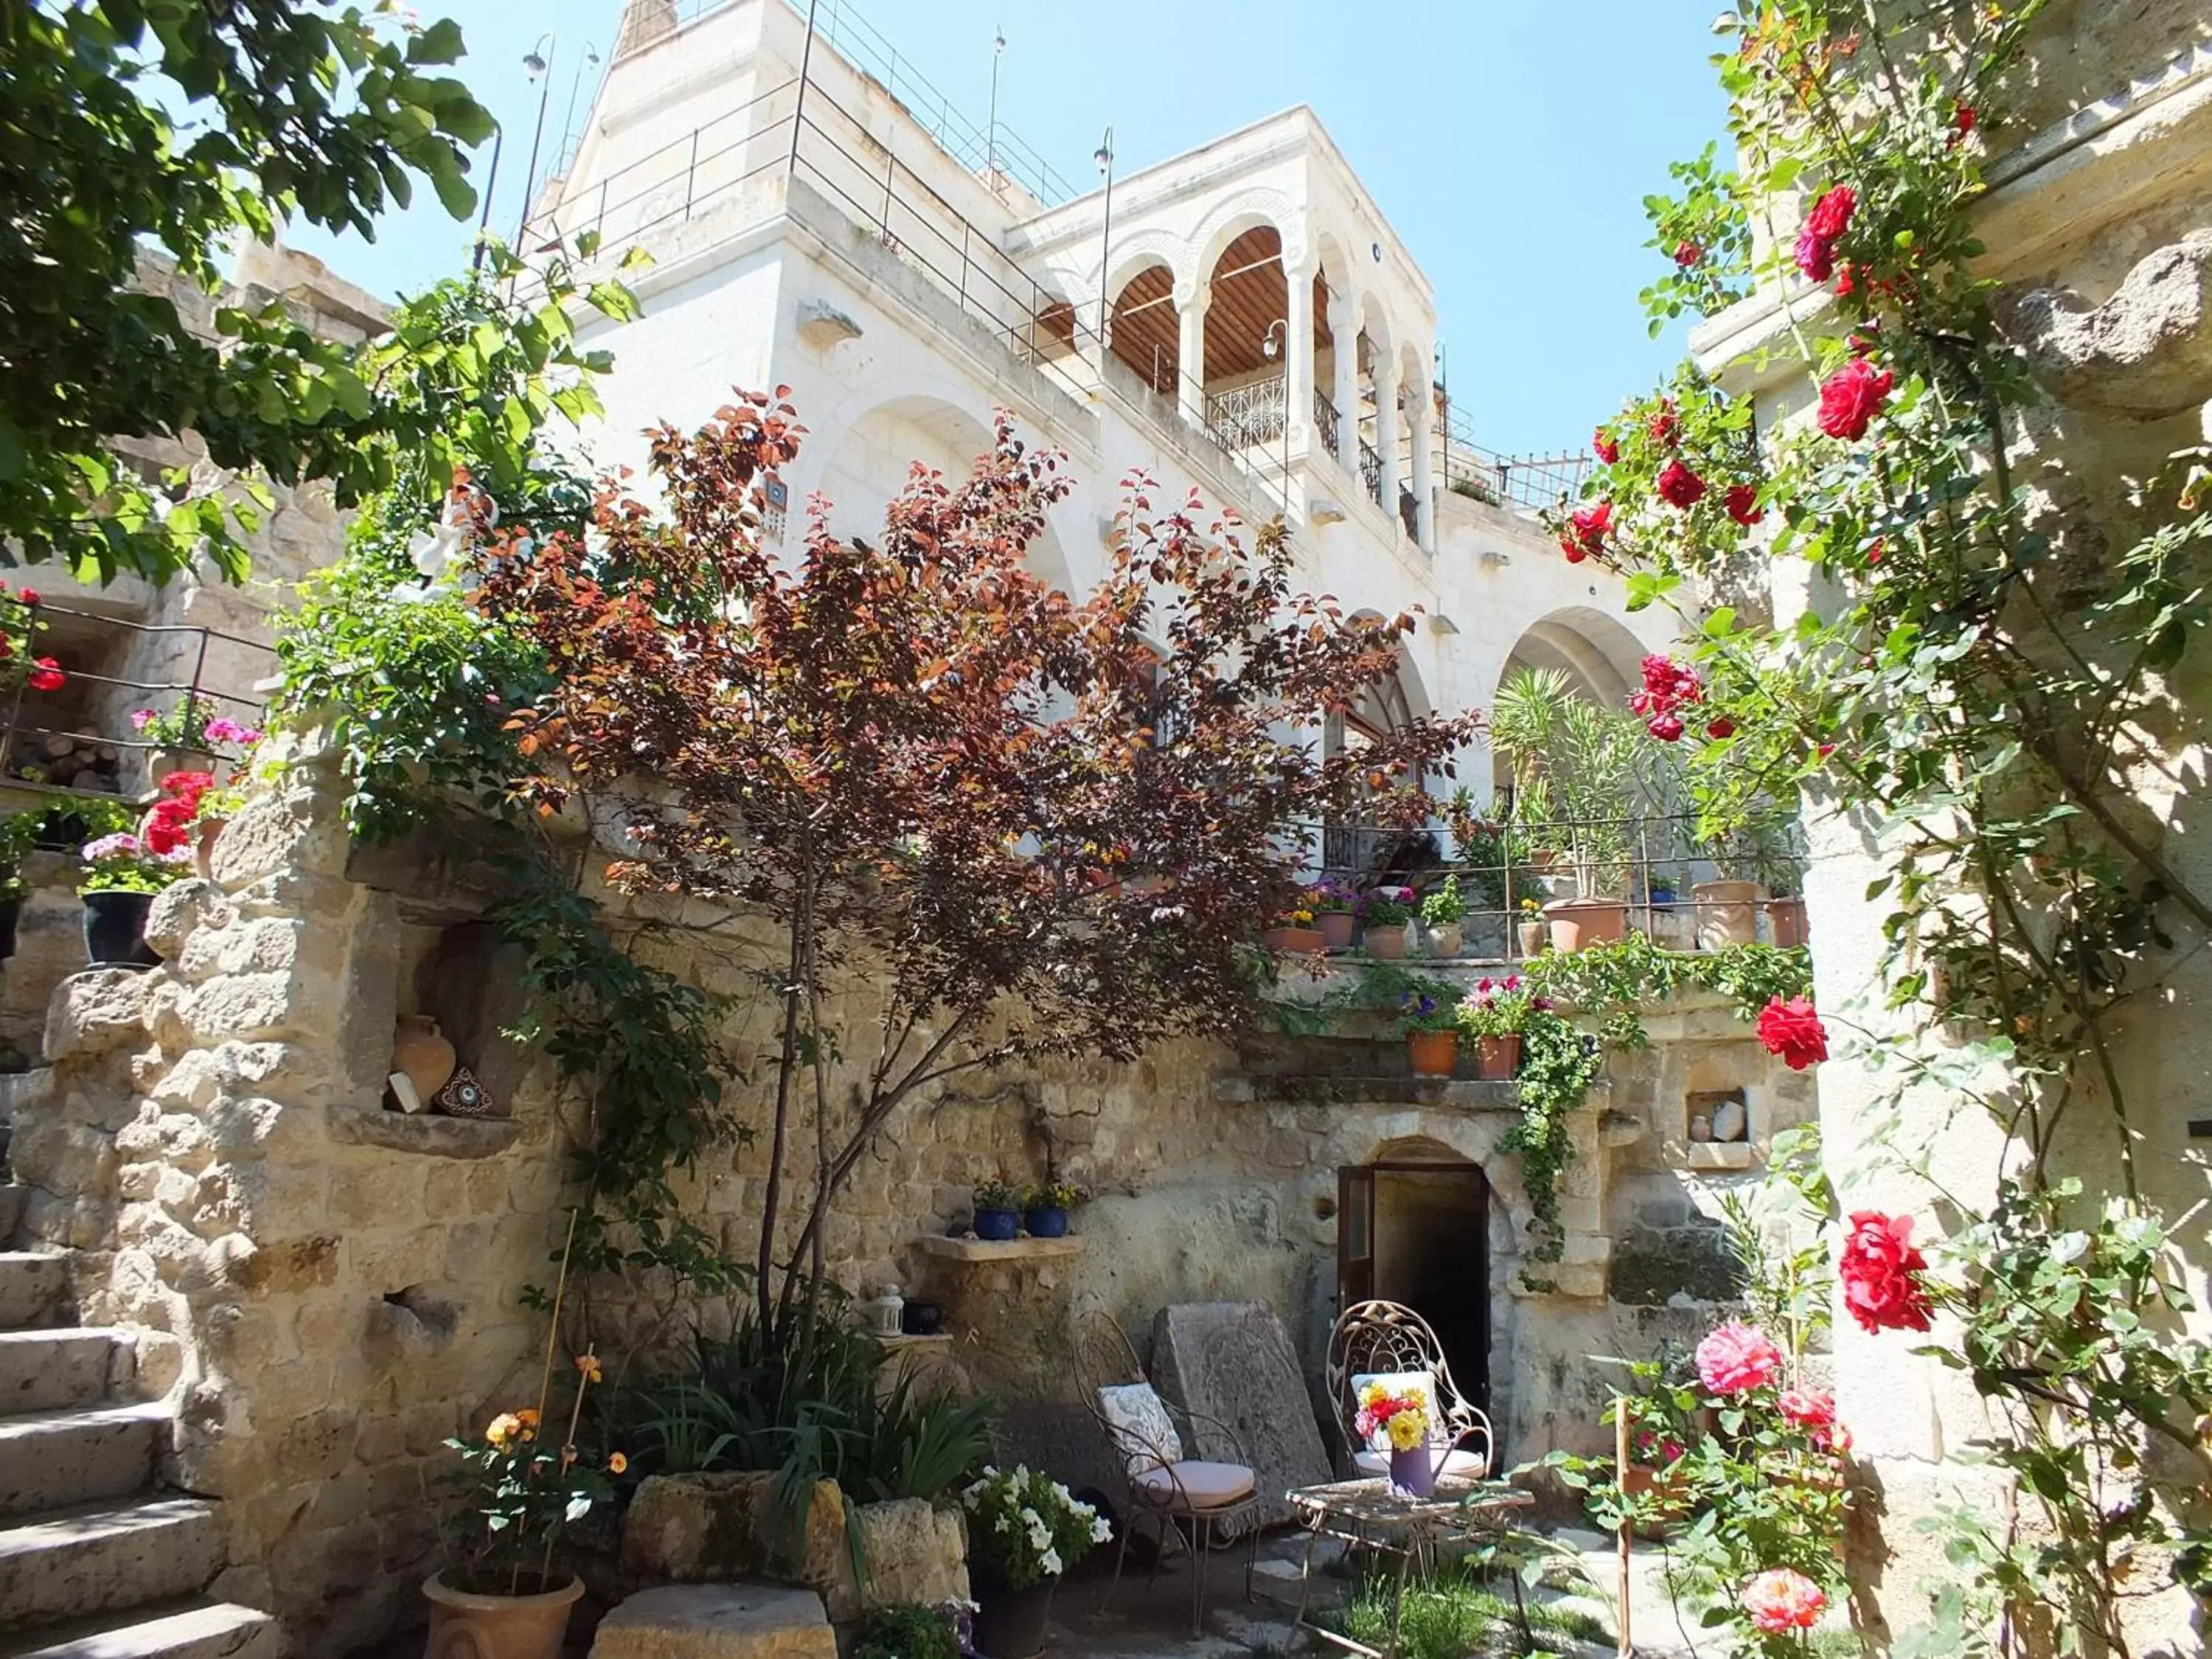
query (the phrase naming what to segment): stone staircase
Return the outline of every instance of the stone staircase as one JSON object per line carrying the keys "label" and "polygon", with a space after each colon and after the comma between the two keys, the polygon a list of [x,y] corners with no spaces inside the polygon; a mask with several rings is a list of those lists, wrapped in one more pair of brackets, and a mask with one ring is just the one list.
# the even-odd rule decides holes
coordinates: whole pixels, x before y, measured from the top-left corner
{"label": "stone staircase", "polygon": [[[0,1249],[0,1659],[276,1659],[284,1650],[276,1625],[264,1614],[202,1595],[225,1564],[216,1505],[155,1488],[172,1420],[167,1407],[130,1399],[130,1347],[119,1332],[78,1327],[70,1318],[66,1255],[46,1250]],[[0,1248],[15,1239],[22,1215],[24,1188],[0,1183]],[[24,1085],[11,1079],[0,1095],[0,1170],[4,1170],[9,1109]]]}

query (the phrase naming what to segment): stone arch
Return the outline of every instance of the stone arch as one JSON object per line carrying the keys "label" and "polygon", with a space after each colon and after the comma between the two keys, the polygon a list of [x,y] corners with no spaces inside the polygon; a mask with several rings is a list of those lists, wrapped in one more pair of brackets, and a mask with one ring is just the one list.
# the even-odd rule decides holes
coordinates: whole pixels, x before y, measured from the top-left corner
{"label": "stone arch", "polygon": [[1640,664],[1646,647],[1620,620],[1590,606],[1571,606],[1554,611],[1527,624],[1500,666],[1493,690],[1519,669],[1550,667],[1564,672],[1577,692],[1608,708],[1621,708],[1640,684]]}
{"label": "stone arch", "polygon": [[[832,528],[842,535],[874,536],[881,530],[884,508],[904,487],[911,465],[918,461],[943,472],[949,480],[963,478],[993,443],[992,414],[987,404],[948,384],[890,393],[881,385],[856,391],[815,432],[836,435],[811,455],[801,449],[802,473],[791,479],[793,509],[799,509],[807,496],[818,491],[830,499]],[[811,474],[803,470],[808,459],[814,460]],[[903,377],[902,384],[910,388],[913,377]]]}
{"label": "stone arch", "polygon": [[1181,368],[1181,325],[1174,271],[1166,261],[1154,258],[1140,263],[1111,290],[1109,345],[1113,356],[1160,396],[1173,398]]}
{"label": "stone arch", "polygon": [[1263,227],[1273,229],[1280,239],[1282,257],[1286,270],[1302,265],[1307,256],[1303,214],[1286,192],[1271,186],[1241,191],[1211,208],[1188,244],[1196,253],[1187,270],[1179,274],[1179,283],[1194,284],[1206,280],[1230,245],[1245,233]]}
{"label": "stone arch", "polygon": [[1433,1136],[1419,1133],[1381,1139],[1366,1161],[1370,1164],[1394,1163],[1433,1164],[1449,1167],[1478,1166],[1478,1161],[1464,1151]]}

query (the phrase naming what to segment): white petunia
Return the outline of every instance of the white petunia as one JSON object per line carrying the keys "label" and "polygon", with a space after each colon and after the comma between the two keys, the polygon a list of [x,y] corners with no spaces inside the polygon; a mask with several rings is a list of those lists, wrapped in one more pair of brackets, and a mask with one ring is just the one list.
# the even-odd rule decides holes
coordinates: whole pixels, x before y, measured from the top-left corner
{"label": "white petunia", "polygon": [[1044,1551],[1041,1565],[1044,1572],[1049,1576],[1059,1576],[1063,1571],[1063,1563],[1055,1551],[1048,1548]]}
{"label": "white petunia", "polygon": [[1091,1528],[1091,1539],[1093,1543],[1103,1543],[1109,1540],[1112,1535],[1110,1525],[1103,1517],[1093,1519]]}

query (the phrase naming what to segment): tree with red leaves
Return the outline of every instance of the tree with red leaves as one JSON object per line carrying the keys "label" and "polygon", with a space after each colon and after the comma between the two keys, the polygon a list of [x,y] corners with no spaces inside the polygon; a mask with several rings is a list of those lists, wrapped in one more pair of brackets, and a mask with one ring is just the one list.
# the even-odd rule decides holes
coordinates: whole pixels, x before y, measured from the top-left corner
{"label": "tree with red leaves", "polygon": [[[544,650],[554,687],[515,726],[550,776],[613,811],[629,839],[610,883],[773,916],[781,927],[780,1026],[757,1263],[758,1316],[772,1342],[811,1340],[831,1202],[901,1106],[961,1073],[1021,1058],[1089,1053],[1127,1059],[1171,1036],[1230,1031],[1251,1017],[1262,987],[1249,941],[1298,875],[1313,825],[1334,817],[1420,822],[1430,808],[1420,782],[1476,733],[1477,716],[1416,721],[1358,754],[1320,757],[1307,737],[1394,673],[1409,620],[1347,620],[1333,600],[1292,591],[1286,544],[1273,526],[1243,547],[1225,520],[1202,525],[1197,501],[1156,514],[1142,478],[1131,480],[1117,550],[1097,590],[1078,601],[1034,576],[1023,557],[1066,488],[1060,456],[1024,447],[1002,415],[993,448],[963,482],[916,466],[876,543],[833,536],[819,501],[795,558],[764,549],[757,533],[763,476],[791,459],[805,435],[782,392],[746,395],[690,437],[664,426],[650,447],[662,507],[602,489],[588,537],[507,535],[483,550],[480,605]],[[802,1218],[786,1218],[791,1135],[808,1090],[816,1137],[812,1189]],[[861,986],[876,1012],[870,1032],[833,1030],[827,1011],[842,991]],[[853,1098],[829,1085],[833,1064],[861,1067]]]}

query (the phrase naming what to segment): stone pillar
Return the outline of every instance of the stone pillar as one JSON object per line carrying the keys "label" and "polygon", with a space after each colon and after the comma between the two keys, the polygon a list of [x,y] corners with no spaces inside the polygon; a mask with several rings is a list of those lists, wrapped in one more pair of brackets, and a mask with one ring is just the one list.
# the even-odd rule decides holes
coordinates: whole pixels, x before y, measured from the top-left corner
{"label": "stone pillar", "polygon": [[1400,367],[1395,351],[1388,359],[1377,362],[1376,374],[1377,414],[1376,447],[1380,457],[1380,495],[1382,511],[1395,518],[1397,512],[1397,447],[1399,431]]}
{"label": "stone pillar", "polygon": [[1183,421],[1194,427],[1202,428],[1205,422],[1204,395],[1205,319],[1211,296],[1210,283],[1198,283],[1187,299],[1178,296],[1179,322],[1179,360],[1178,407]]}
{"label": "stone pillar", "polygon": [[1412,488],[1416,501],[1416,541],[1425,550],[1433,551],[1433,489],[1435,427],[1435,403],[1433,392],[1425,374],[1414,388],[1411,410],[1412,454]]}
{"label": "stone pillar", "polygon": [[1288,441],[1302,453],[1311,450],[1316,380],[1312,293],[1315,271],[1310,265],[1288,272],[1285,355],[1285,418],[1291,436]]}
{"label": "stone pillar", "polygon": [[1332,295],[1329,313],[1334,353],[1334,401],[1338,413],[1337,459],[1347,472],[1356,473],[1358,464],[1358,332],[1356,308],[1349,295]]}

